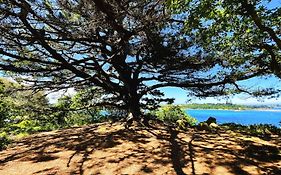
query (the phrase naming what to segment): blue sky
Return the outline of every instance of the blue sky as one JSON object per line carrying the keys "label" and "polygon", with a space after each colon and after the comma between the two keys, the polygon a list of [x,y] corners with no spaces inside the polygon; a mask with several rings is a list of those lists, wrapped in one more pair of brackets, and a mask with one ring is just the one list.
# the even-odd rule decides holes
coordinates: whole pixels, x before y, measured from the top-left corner
{"label": "blue sky", "polygon": [[[175,104],[184,104],[188,102],[186,101],[190,100],[188,103],[225,103],[227,99],[223,98],[211,98],[211,97],[203,99],[199,99],[194,97],[188,97],[187,91],[183,90],[184,89],[169,87],[168,87],[160,89],[165,93],[165,97],[174,98],[175,98]],[[262,105],[263,104],[281,104],[281,97],[277,98],[271,98],[267,97],[257,98],[251,97],[247,95],[243,94],[240,94],[229,97],[228,101],[233,103],[236,104],[253,105],[258,104]],[[242,81],[240,84],[246,87],[255,88],[268,88],[272,87],[281,89],[281,79],[275,77],[275,76],[272,76],[268,77],[258,77],[247,80]]]}
{"label": "blue sky", "polygon": [[270,1],[265,1],[266,5],[269,9],[273,9],[277,7],[280,7],[281,5],[281,0],[268,0]]}

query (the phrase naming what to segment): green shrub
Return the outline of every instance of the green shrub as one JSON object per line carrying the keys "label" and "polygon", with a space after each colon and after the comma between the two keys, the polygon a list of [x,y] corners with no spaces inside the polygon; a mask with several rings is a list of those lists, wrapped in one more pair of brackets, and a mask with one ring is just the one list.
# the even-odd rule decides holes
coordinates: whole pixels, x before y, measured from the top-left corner
{"label": "green shrub", "polygon": [[6,133],[7,132],[1,132],[0,135],[0,150],[3,150],[5,147],[6,149],[6,147],[11,141]]}
{"label": "green shrub", "polygon": [[56,130],[60,128],[61,127],[51,122],[47,122],[41,126],[41,131],[49,131]]}
{"label": "green shrub", "polygon": [[258,124],[250,125],[248,126],[239,124],[231,123],[226,123],[221,125],[227,129],[228,129],[241,132],[245,132],[245,133],[257,136],[260,135],[260,136],[265,135],[276,134],[281,135],[281,129],[273,125],[267,124]]}
{"label": "green shrub", "polygon": [[14,128],[14,132],[17,133],[25,132],[29,133],[33,132],[38,131],[38,127],[35,121],[31,120],[24,120],[20,122],[15,124],[12,124],[12,128]]}
{"label": "green shrub", "polygon": [[252,125],[248,126],[249,131],[253,134],[259,135],[278,134],[280,135],[281,134],[281,130],[277,127],[273,125],[267,124],[254,124],[256,125]]}
{"label": "green shrub", "polygon": [[155,113],[157,118],[165,122],[171,123],[174,124],[183,125],[184,123],[190,125],[190,126],[194,126],[197,122],[197,120],[184,112],[179,106],[172,105],[168,105],[161,108]]}

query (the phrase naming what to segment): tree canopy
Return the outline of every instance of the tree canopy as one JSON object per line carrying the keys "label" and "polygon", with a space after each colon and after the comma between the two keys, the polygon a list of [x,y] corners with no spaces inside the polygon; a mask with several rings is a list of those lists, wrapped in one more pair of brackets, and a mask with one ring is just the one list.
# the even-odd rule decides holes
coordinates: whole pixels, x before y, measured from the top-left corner
{"label": "tree canopy", "polygon": [[247,64],[255,71],[262,70],[264,74],[274,74],[281,79],[281,35],[280,31],[281,23],[281,6],[280,2],[273,0],[266,1],[266,0],[191,0],[174,0],[172,1],[168,1],[171,9],[178,13],[185,13],[184,18],[181,19],[184,24],[186,33],[191,34],[191,32],[196,39],[197,37],[196,43],[205,48],[208,48],[216,52],[216,57],[223,57],[228,60],[223,65],[228,66],[234,63]]}
{"label": "tree canopy", "polygon": [[[230,16],[223,18],[221,25],[217,20],[211,21],[223,10],[224,4],[212,11],[207,10],[208,1],[200,1],[201,6],[193,6],[189,5],[190,9],[184,9],[180,12],[171,10],[169,1],[159,0],[143,0],[137,1],[125,0],[7,0],[0,2],[0,69],[21,77],[24,81],[28,81],[34,88],[59,89],[74,87],[78,90],[91,87],[103,95],[98,100],[92,101],[92,105],[99,106],[112,106],[123,109],[127,109],[137,119],[140,115],[140,109],[147,109],[154,108],[159,102],[172,100],[162,98],[163,94],[158,88],[169,86],[179,87],[187,89],[197,96],[206,96],[223,95],[243,91],[236,82],[270,72],[268,68],[273,60],[270,50],[265,49],[264,54],[251,49],[251,55],[240,55],[240,49],[249,49],[240,46],[247,46],[248,40],[240,40],[230,29],[232,24],[225,21],[233,16],[233,23],[240,33],[249,25],[250,31],[246,32],[245,37],[250,38],[252,43],[261,46],[256,40],[257,32],[250,30],[255,27],[253,22],[232,14],[235,10],[230,12]],[[268,63],[255,58],[265,54],[270,59]],[[273,44],[272,50],[276,56],[280,56],[280,50]],[[267,37],[268,31],[259,32],[259,37]],[[188,23],[182,22],[188,13]],[[272,39],[272,42],[278,43],[279,38]],[[221,35],[225,35],[224,40],[219,40]],[[279,22],[274,20],[274,27]],[[192,1],[182,1],[186,3],[192,3]]]}

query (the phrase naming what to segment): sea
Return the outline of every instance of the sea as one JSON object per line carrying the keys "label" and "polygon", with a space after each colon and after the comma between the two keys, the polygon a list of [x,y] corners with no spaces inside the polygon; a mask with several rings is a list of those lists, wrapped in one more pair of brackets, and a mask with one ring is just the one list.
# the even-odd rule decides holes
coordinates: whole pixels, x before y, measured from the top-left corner
{"label": "sea", "polygon": [[281,127],[281,111],[280,109],[264,110],[229,110],[207,109],[186,109],[185,112],[198,120],[198,122],[206,121],[209,117],[214,117],[217,119],[217,123],[221,124],[226,123],[233,123],[245,125],[262,124],[270,124],[279,127]]}

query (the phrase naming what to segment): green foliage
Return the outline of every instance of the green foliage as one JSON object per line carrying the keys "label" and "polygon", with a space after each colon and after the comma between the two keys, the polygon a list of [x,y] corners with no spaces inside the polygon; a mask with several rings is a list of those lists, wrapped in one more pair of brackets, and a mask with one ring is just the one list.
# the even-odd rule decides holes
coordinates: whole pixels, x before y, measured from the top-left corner
{"label": "green foliage", "polygon": [[[168,105],[159,109],[155,114],[157,118],[165,122],[181,125],[185,124],[183,123],[188,123],[189,125],[194,126],[197,122],[198,121],[194,118],[185,113],[179,106],[172,105]],[[181,120],[183,121],[178,121]]]}
{"label": "green foliage", "polygon": [[24,120],[23,120],[18,123],[14,124],[12,124],[9,126],[12,130],[12,132],[16,134],[21,133],[32,133],[37,132],[42,130],[42,126],[40,126],[40,124],[34,120],[28,119]]}
{"label": "green foliage", "polygon": [[198,45],[214,55],[214,57],[223,58],[219,64],[222,67],[236,67],[240,69],[233,70],[241,77],[241,70],[251,68],[249,71],[259,71],[265,74],[274,74],[280,78],[281,78],[281,74],[280,67],[281,63],[280,54],[281,45],[279,29],[281,24],[280,20],[281,12],[280,4],[274,8],[270,8],[270,1],[262,0],[256,0],[252,1],[244,0],[188,0],[168,0],[167,6],[175,13],[182,13],[186,14],[184,18],[184,29],[186,34],[195,39],[194,44]]}
{"label": "green foliage", "polygon": [[12,133],[16,134],[22,132],[33,132],[41,129],[36,126],[39,120],[46,116],[41,112],[48,108],[48,102],[45,97],[43,92],[39,92],[35,93],[31,91],[27,90],[23,91],[21,85],[15,82],[10,81],[7,79],[1,78],[0,81],[0,127],[4,130],[8,131],[8,133]]}
{"label": "green foliage", "polygon": [[0,78],[0,128],[5,126],[9,118],[13,113],[13,109],[14,105],[13,104],[13,99],[8,95],[10,95],[8,90],[13,88],[13,84],[7,80],[5,79]]}
{"label": "green foliage", "polygon": [[256,136],[262,136],[274,134],[281,135],[281,128],[279,128],[273,125],[267,124],[258,124],[246,126],[244,125],[232,123],[226,123],[221,125],[222,126],[226,129],[234,130],[235,131]]}
{"label": "green foliage", "polygon": [[[22,88],[19,83],[8,81],[10,80],[4,79],[0,79],[0,98],[1,96],[0,105],[0,111],[2,116],[1,117],[2,119],[5,115],[6,123],[16,116],[27,116],[30,118],[37,118],[40,116],[39,111],[43,111],[47,106],[48,108],[48,102],[46,98],[45,97],[43,92],[39,92],[35,93],[29,90],[22,90]],[[1,120],[3,124],[3,122],[5,120]]]}
{"label": "green foliage", "polygon": [[7,133],[5,132],[0,132],[0,151],[6,147],[11,141],[8,137]]}
{"label": "green foliage", "polygon": [[52,116],[54,124],[61,126],[65,126],[67,124],[66,121],[66,117],[68,116],[71,104],[72,103],[71,98],[70,96],[64,96],[60,98],[59,98],[57,103],[54,106],[56,112],[54,112]]}
{"label": "green foliage", "polygon": [[67,127],[75,125],[84,125],[86,124],[100,122],[104,120],[104,116],[102,115],[101,114],[100,110],[98,107],[92,106],[93,101],[98,100],[99,97],[100,99],[101,93],[95,87],[93,88],[85,89],[77,92],[74,96],[63,96],[59,98],[57,103],[53,105],[53,109],[56,111],[49,116],[49,122],[47,123],[52,123],[56,126],[60,128],[63,127]]}
{"label": "green foliage", "polygon": [[66,127],[83,125],[103,121],[105,117],[100,114],[100,109],[96,107],[91,106],[91,102],[98,99],[102,95],[97,92],[95,88],[86,89],[78,92],[72,97],[70,96],[63,96],[57,100],[59,101],[51,106],[48,102],[44,95],[44,92],[40,92],[34,93],[30,91],[20,91],[21,85],[15,82],[12,82],[6,79],[0,79],[0,132],[3,132],[1,136],[1,149],[10,141],[9,137],[16,138],[20,138],[32,133],[43,131],[48,131]]}
{"label": "green foliage", "polygon": [[[4,86],[2,82],[0,85],[0,93],[1,97],[0,104],[0,132],[3,131],[3,133],[0,138],[1,142],[0,148],[3,149],[10,141],[9,137],[16,138],[21,138],[26,136],[32,133],[43,131],[47,131],[73,126],[78,126],[102,121],[104,119],[100,112],[99,108],[91,107],[85,107],[87,102],[86,100],[90,95],[88,91],[79,92],[72,97],[68,96],[64,96],[60,98],[56,104],[52,105],[48,104],[45,98],[42,94],[31,94],[30,92],[22,91],[17,91],[12,94],[6,92],[11,89],[11,86]],[[43,114],[44,109],[49,109]]]}

